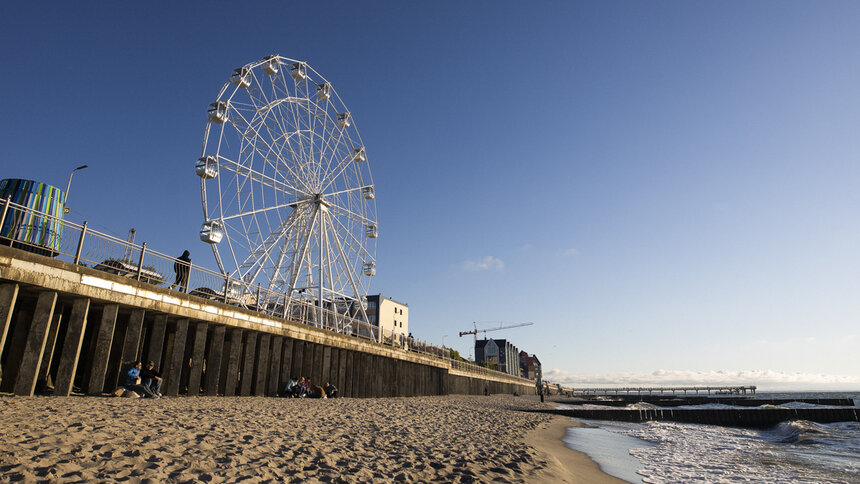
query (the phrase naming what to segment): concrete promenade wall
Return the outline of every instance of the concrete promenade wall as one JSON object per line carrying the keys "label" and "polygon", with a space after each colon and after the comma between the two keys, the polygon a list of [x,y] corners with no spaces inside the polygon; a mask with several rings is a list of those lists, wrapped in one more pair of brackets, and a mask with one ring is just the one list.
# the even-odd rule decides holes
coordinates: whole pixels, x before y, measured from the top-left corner
{"label": "concrete promenade wall", "polygon": [[535,392],[531,381],[494,372],[476,372],[452,368],[450,361],[323,330],[244,309],[14,249],[0,245],[0,391],[28,395],[53,388],[54,395],[69,395],[73,390],[95,395],[112,391],[121,382],[128,363],[135,360],[154,360],[165,378],[164,395],[277,395],[291,376],[307,376],[316,384],[333,383],[344,397],[379,397],[464,394]]}

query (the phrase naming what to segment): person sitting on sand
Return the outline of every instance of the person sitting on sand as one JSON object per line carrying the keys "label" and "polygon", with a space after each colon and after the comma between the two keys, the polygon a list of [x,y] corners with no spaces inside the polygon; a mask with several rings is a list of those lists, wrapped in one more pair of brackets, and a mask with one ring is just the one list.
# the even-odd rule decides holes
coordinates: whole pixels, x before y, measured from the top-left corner
{"label": "person sitting on sand", "polygon": [[307,393],[307,383],[305,377],[299,377],[293,391],[294,397],[299,398],[304,398]]}
{"label": "person sitting on sand", "polygon": [[324,387],[325,393],[328,398],[336,398],[337,394],[337,388],[329,382],[326,382],[326,383]]}
{"label": "person sitting on sand", "polygon": [[163,380],[159,372],[155,370],[153,361],[149,361],[144,368],[140,370],[140,374],[141,384],[147,388],[153,393],[160,397]]}
{"label": "person sitting on sand", "polygon": [[283,391],[283,395],[290,398],[295,397],[295,389],[297,385],[296,377],[292,376],[288,381]]}
{"label": "person sitting on sand", "polygon": [[160,398],[148,388],[142,385],[141,382],[140,374],[142,367],[142,362],[138,361],[135,361],[131,368],[127,371],[125,386],[126,390],[135,392],[148,398]]}

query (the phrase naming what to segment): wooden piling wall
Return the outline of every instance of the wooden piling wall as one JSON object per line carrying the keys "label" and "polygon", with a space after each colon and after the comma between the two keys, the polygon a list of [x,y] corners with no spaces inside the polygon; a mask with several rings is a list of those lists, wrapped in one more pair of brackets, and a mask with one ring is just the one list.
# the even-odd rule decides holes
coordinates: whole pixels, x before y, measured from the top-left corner
{"label": "wooden piling wall", "polygon": [[535,393],[532,381],[494,372],[474,372],[452,368],[450,361],[315,328],[106,273],[6,247],[0,248],[0,390],[25,396],[41,392],[67,396],[73,392],[100,395],[122,385],[129,366],[134,360],[153,361],[164,377],[163,395],[240,395],[273,396],[281,393],[289,377],[309,377],[314,385],[332,382],[339,390],[340,396],[366,398],[456,394]]}

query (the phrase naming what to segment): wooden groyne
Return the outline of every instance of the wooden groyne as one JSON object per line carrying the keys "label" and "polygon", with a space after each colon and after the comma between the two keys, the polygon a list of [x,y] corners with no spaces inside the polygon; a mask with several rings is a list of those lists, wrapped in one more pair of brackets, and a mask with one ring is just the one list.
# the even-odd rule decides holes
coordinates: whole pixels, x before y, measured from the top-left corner
{"label": "wooden groyne", "polygon": [[859,421],[857,408],[788,409],[777,408],[775,409],[644,409],[640,410],[628,409],[555,409],[539,410],[539,412],[550,413],[580,419],[620,421],[627,422],[667,421],[687,423],[752,428],[768,428],[785,421],[804,420],[820,423]]}

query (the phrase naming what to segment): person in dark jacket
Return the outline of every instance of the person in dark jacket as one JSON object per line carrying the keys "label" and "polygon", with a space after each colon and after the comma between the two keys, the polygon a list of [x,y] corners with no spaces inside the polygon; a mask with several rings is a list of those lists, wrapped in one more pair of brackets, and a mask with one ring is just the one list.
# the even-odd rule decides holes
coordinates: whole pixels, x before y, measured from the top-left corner
{"label": "person in dark jacket", "polygon": [[174,268],[176,275],[176,281],[169,287],[172,289],[178,286],[179,290],[183,292],[187,291],[191,261],[189,250],[185,250],[182,255],[178,258],[174,264]]}
{"label": "person in dark jacket", "polygon": [[329,382],[326,382],[326,383],[324,387],[325,393],[328,398],[336,398],[337,394],[338,391],[336,387]]}
{"label": "person in dark jacket", "polygon": [[140,374],[142,367],[142,362],[136,361],[128,371],[126,374],[125,389],[131,391],[148,398],[160,398],[150,390],[141,384]]}
{"label": "person in dark jacket", "polygon": [[147,388],[153,393],[161,397],[161,389],[163,382],[161,375],[154,367],[154,362],[150,360],[140,372],[141,384]]}

